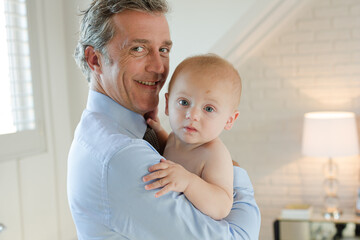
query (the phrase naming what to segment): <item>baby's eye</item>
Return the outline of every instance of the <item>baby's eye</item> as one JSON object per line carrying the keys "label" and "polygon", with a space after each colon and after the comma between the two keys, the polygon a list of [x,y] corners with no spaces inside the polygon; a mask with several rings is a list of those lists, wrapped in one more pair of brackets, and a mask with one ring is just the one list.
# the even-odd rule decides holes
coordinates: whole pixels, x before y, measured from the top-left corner
{"label": "baby's eye", "polygon": [[183,106],[188,106],[189,104],[190,103],[186,100],[179,100],[179,104]]}
{"label": "baby's eye", "polygon": [[203,109],[207,112],[212,112],[216,110],[214,108],[210,106],[207,106]]}

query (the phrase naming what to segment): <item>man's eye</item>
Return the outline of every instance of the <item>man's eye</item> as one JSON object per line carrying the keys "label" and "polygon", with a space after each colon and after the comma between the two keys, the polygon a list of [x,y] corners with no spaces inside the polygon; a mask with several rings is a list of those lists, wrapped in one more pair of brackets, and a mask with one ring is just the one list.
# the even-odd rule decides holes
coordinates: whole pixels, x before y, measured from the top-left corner
{"label": "man's eye", "polygon": [[210,106],[207,106],[203,109],[207,112],[212,112],[216,110],[214,108]]}
{"label": "man's eye", "polygon": [[133,51],[138,52],[143,52],[144,50],[144,48],[139,46],[137,47],[132,48]]}
{"label": "man's eye", "polygon": [[183,106],[188,106],[189,104],[190,103],[186,100],[179,100],[179,104]]}
{"label": "man's eye", "polygon": [[169,49],[167,48],[161,48],[160,51],[162,53],[169,53]]}

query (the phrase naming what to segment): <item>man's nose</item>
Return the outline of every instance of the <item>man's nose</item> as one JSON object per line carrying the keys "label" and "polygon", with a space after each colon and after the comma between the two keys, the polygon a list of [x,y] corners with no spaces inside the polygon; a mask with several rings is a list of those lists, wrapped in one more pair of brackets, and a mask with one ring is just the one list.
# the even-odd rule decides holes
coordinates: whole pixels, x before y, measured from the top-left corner
{"label": "man's nose", "polygon": [[152,72],[160,74],[164,73],[165,69],[165,65],[168,64],[168,58],[161,57],[159,52],[154,52],[153,54],[152,52],[150,59],[149,57],[148,63],[146,69],[148,72]]}
{"label": "man's nose", "polygon": [[190,107],[187,112],[186,114],[186,118],[191,120],[194,121],[199,121],[200,117],[200,113],[199,109],[198,109],[195,107]]}

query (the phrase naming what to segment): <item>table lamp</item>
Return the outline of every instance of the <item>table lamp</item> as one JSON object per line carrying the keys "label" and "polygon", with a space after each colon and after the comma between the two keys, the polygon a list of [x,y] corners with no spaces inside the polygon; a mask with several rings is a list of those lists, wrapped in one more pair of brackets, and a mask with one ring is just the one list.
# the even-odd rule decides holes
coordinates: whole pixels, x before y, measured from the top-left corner
{"label": "table lamp", "polygon": [[302,151],[303,155],[311,157],[327,157],[328,160],[324,167],[325,179],[323,184],[325,193],[324,204],[324,217],[328,219],[331,218],[337,219],[341,216],[341,211],[339,208],[337,190],[339,183],[337,178],[338,170],[337,164],[333,160],[333,158],[338,157],[354,156],[359,154],[358,140],[355,114],[351,112],[311,112],[304,115],[304,120],[302,144]]}

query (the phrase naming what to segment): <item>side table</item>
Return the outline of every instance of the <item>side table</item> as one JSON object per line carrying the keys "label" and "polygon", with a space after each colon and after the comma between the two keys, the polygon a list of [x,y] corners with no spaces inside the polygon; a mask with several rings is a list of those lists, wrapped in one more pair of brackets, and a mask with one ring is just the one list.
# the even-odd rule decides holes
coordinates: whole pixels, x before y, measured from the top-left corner
{"label": "side table", "polygon": [[277,218],[274,222],[274,239],[277,240],[346,240],[360,240],[360,218],[354,214],[343,215],[338,219],[326,219],[319,215],[314,214],[310,219],[293,219]]}

